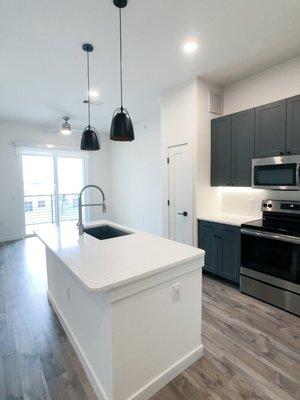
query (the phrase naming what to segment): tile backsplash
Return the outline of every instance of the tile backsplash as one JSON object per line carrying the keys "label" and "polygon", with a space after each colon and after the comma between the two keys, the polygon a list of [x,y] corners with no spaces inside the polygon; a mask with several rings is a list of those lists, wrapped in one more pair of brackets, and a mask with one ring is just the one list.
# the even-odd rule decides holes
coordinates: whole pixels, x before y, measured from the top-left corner
{"label": "tile backsplash", "polygon": [[221,199],[221,212],[228,214],[241,215],[257,217],[261,217],[261,203],[263,199],[297,200],[300,201],[300,192],[284,191],[269,191],[260,189],[244,188],[233,188],[221,187],[220,189],[219,187]]}

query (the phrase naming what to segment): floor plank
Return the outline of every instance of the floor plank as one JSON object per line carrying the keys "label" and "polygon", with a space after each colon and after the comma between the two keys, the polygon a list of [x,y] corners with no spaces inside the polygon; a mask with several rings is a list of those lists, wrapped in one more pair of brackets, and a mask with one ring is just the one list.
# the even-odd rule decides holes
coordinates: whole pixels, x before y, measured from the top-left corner
{"label": "floor plank", "polygon": [[[203,282],[203,332],[204,356],[172,381],[150,400],[287,400],[300,399],[300,318],[240,293],[235,287],[204,275]],[[67,400],[96,400],[95,394],[75,353],[49,303],[46,294],[46,272],[44,248],[38,239],[32,238],[20,241],[0,244],[0,399]]]}

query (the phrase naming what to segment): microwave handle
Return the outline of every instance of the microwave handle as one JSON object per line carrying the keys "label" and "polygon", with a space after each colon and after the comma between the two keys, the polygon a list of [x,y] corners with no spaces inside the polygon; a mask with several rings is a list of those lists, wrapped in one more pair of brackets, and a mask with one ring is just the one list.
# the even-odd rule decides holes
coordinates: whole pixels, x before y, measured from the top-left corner
{"label": "microwave handle", "polygon": [[296,244],[300,244],[300,237],[287,235],[280,234],[276,234],[269,232],[264,232],[252,230],[250,229],[242,228],[241,231],[242,234],[245,234],[257,237],[266,238],[268,239],[282,241]]}

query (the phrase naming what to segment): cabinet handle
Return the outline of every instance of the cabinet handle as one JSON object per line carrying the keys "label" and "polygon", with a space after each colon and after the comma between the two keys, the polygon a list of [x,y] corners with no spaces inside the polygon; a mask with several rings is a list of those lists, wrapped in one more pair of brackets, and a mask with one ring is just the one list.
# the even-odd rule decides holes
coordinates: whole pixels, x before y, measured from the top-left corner
{"label": "cabinet handle", "polygon": [[220,237],[219,235],[219,239],[222,239],[221,235]]}
{"label": "cabinet handle", "polygon": [[285,152],[280,152],[280,156],[281,154],[283,157],[284,153]]}
{"label": "cabinet handle", "polygon": [[287,151],[287,154],[290,155],[291,153],[291,151]]}

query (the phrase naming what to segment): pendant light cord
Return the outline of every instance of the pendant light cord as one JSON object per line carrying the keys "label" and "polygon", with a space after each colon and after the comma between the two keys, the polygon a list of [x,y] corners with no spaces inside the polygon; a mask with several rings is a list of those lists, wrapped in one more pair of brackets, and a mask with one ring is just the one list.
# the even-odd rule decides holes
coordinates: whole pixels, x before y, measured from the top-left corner
{"label": "pendant light cord", "polygon": [[89,128],[90,126],[90,119],[91,115],[90,110],[90,67],[89,56],[89,52],[87,52],[87,78],[88,94],[88,118]]}
{"label": "pendant light cord", "polygon": [[122,21],[121,8],[119,8],[119,32],[120,50],[120,80],[121,98],[121,110],[123,110],[123,58],[122,39]]}

